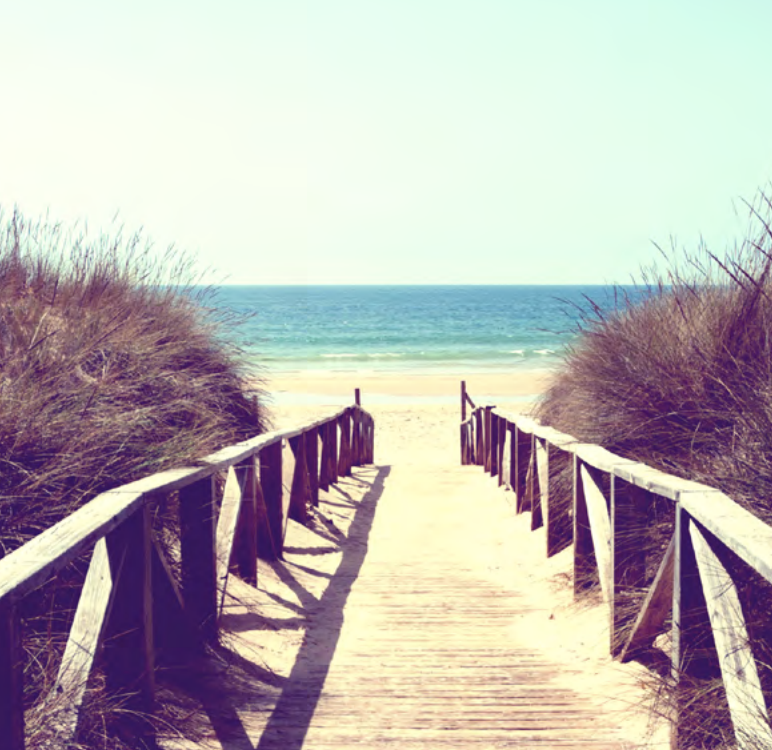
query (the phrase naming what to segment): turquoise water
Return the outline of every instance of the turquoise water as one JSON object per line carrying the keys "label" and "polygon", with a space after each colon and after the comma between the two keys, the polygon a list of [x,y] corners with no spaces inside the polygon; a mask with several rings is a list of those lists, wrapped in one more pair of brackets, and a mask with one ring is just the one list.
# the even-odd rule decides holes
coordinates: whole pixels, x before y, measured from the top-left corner
{"label": "turquoise water", "polygon": [[587,308],[586,295],[602,307],[613,306],[613,290],[600,286],[373,286],[344,287],[324,286],[222,286],[217,290],[216,305],[250,317],[233,332],[234,341],[270,375],[303,372],[309,374],[328,372],[396,374],[409,371],[449,374],[545,369],[553,367],[575,336],[579,307]]}

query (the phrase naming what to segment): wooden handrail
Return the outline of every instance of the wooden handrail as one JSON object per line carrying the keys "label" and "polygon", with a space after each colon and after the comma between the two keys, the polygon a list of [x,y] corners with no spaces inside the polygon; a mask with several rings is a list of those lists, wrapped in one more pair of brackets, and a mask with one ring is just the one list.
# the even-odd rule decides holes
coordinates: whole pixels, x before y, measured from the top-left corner
{"label": "wooden handrail", "polygon": [[[104,658],[108,687],[130,696],[124,712],[128,717],[151,713],[154,700],[154,669],[153,620],[159,618],[173,634],[165,645],[182,659],[218,637],[218,621],[227,579],[233,566],[248,582],[257,583],[257,553],[268,559],[282,555],[288,510],[294,517],[303,518],[309,505],[317,505],[319,488],[327,489],[353,468],[374,461],[374,418],[361,407],[360,391],[356,389],[354,405],[299,427],[266,433],[222,449],[188,466],[161,472],[105,492],[0,560],[0,720],[2,748],[24,750],[22,651],[18,603],[23,597],[93,547],[91,561],[65,654],[76,655],[61,665],[56,686],[62,713],[63,745],[75,739],[84,689],[95,655],[107,633],[112,637]],[[151,538],[149,507],[175,492],[179,493],[182,583],[176,582],[161,547]],[[288,503],[282,477],[282,448],[292,446],[295,461]],[[137,747],[155,747],[151,723],[139,720]],[[226,474],[222,500],[216,504],[214,476]]]}
{"label": "wooden handrail", "polygon": [[[587,588],[589,578],[597,578],[610,613],[610,654],[625,661],[652,647],[654,639],[664,631],[666,620],[672,619],[672,671],[677,684],[673,737],[676,748],[684,715],[694,709],[678,687],[693,677],[691,656],[685,642],[705,635],[693,629],[694,580],[700,580],[718,653],[715,660],[721,671],[738,748],[772,746],[772,731],[752,652],[747,643],[747,629],[733,582],[712,548],[723,545],[759,575],[772,584],[772,528],[720,491],[700,483],[676,477],[636,461],[620,457],[599,446],[581,442],[531,418],[490,407],[476,407],[468,417],[462,408],[461,439],[461,463],[482,465],[515,493],[517,513],[532,510],[532,528],[545,527],[547,557],[573,544],[575,596]],[[645,552],[635,546],[635,524],[645,522],[646,507],[658,497],[672,502],[676,512],[675,534],[637,611],[631,613],[631,590],[645,588]],[[550,464],[554,459],[574,474],[571,498],[554,497],[550,487]],[[508,456],[508,461],[497,461],[497,456]],[[468,394],[462,382],[462,399]]]}

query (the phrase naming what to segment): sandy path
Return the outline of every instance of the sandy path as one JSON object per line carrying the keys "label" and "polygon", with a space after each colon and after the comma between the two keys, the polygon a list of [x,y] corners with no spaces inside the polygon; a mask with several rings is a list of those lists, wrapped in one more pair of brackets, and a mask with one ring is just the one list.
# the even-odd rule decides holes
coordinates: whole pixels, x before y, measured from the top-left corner
{"label": "sandy path", "polygon": [[[530,532],[528,516],[514,516],[511,496],[475,467],[460,467],[457,458],[457,408],[448,406],[376,407],[376,466],[362,469],[322,498],[316,525],[310,529],[291,524],[285,562],[263,566],[257,591],[235,581],[223,624],[231,629],[229,644],[255,666],[247,697],[229,701],[211,747],[295,750],[319,748],[412,748],[582,747],[602,750],[669,746],[666,726],[650,726],[641,683],[647,673],[637,665],[620,665],[609,661],[607,618],[601,606],[574,606],[569,585],[570,549],[546,561],[543,531]],[[275,416],[281,426],[301,422],[312,415],[308,409],[289,409]]]}

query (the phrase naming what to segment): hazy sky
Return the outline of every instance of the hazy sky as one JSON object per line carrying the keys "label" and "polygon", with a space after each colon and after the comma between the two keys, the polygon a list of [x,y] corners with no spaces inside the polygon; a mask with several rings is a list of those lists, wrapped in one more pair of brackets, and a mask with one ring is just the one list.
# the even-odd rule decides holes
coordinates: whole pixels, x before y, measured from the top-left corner
{"label": "hazy sky", "polygon": [[27,215],[87,221],[91,230],[109,227],[115,213],[128,228],[144,227],[160,248],[173,241],[218,270],[213,278],[234,283],[584,283],[622,281],[657,256],[650,241],[695,246],[700,233],[719,251],[743,228],[733,209],[772,179],[772,55],[769,51],[772,5],[768,0],[626,2],[622,0],[273,0],[113,2],[109,0],[2,1],[0,5],[2,96],[0,123],[0,204],[7,210],[16,205]]}

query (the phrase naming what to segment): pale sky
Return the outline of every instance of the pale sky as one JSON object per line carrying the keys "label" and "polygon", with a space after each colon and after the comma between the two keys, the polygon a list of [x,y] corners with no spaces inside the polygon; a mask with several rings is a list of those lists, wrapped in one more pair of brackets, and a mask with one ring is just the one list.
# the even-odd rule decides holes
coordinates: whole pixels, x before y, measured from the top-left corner
{"label": "pale sky", "polygon": [[657,256],[651,241],[695,246],[701,233],[713,249],[722,250],[746,224],[734,214],[742,198],[752,199],[772,179],[772,55],[769,51],[772,5],[768,0],[628,2],[624,0],[274,0],[192,1],[0,0],[2,107],[0,118],[0,206],[68,222],[85,220],[93,231],[109,227],[115,214],[128,229],[143,227],[159,248],[172,242],[196,254],[201,265],[215,269],[211,280],[243,283],[621,283]]}

